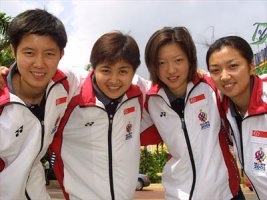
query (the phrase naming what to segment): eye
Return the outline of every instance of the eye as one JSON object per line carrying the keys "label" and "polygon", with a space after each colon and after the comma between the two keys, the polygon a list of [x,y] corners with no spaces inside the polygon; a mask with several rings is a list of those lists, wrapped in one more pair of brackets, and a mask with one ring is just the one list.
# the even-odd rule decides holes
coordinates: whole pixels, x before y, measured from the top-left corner
{"label": "eye", "polygon": [[220,73],[220,69],[216,68],[211,69],[209,70],[210,74],[219,74]]}
{"label": "eye", "polygon": [[231,64],[229,68],[232,69],[236,69],[238,66],[238,64]]}
{"label": "eye", "polygon": [[124,70],[120,70],[120,74],[123,75],[127,74],[128,72],[128,70],[122,69]]}
{"label": "eye", "polygon": [[57,55],[53,52],[46,52],[46,55],[49,56],[54,56]]}
{"label": "eye", "polygon": [[178,63],[182,62],[184,60],[181,58],[176,58],[175,62]]}
{"label": "eye", "polygon": [[166,63],[162,60],[159,60],[158,63],[160,65],[162,65]]}
{"label": "eye", "polygon": [[27,50],[29,51],[24,51],[23,54],[27,56],[33,56],[34,54],[34,52],[32,51]]}
{"label": "eye", "polygon": [[106,69],[102,69],[101,72],[105,74],[107,74],[111,71],[107,69]]}

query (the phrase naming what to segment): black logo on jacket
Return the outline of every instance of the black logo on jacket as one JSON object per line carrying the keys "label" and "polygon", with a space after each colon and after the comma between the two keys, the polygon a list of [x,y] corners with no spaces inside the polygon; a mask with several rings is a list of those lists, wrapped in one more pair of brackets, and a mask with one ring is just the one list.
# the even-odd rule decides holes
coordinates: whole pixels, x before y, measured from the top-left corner
{"label": "black logo on jacket", "polygon": [[15,132],[17,138],[23,131],[23,124],[20,128],[15,131]]}

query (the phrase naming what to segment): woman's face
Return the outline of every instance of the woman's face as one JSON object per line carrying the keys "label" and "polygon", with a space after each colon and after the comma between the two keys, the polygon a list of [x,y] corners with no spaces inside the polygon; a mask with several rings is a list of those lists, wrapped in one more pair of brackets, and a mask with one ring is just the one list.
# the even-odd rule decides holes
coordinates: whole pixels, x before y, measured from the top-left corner
{"label": "woman's face", "polygon": [[121,60],[113,64],[106,63],[106,62],[98,64],[95,69],[94,72],[95,72],[96,82],[99,88],[105,95],[111,99],[115,99],[118,98],[124,94],[129,88],[132,82],[133,77],[135,73],[135,71],[133,67],[128,62]]}
{"label": "woman's face", "polygon": [[209,59],[209,67],[210,75],[214,83],[219,90],[224,94],[229,97],[233,100],[239,100],[243,98],[249,98],[250,94],[250,77],[253,72],[253,65],[247,62],[247,60],[241,55],[239,51],[229,46],[225,46],[219,50],[212,53]]}
{"label": "woman's face", "polygon": [[177,98],[185,95],[187,86],[187,82],[189,71],[189,61],[186,54],[179,45],[175,43],[171,43],[163,46],[159,49],[158,60],[158,74],[159,78]]}
{"label": "woman's face", "polygon": [[56,72],[59,62],[64,53],[65,52],[61,51],[57,44],[50,36],[46,36],[33,34],[29,34],[24,36],[21,40],[17,48],[16,52],[16,56],[17,66],[21,76],[21,84],[25,85],[28,88],[34,91],[43,90],[46,88],[48,83],[49,83]]}

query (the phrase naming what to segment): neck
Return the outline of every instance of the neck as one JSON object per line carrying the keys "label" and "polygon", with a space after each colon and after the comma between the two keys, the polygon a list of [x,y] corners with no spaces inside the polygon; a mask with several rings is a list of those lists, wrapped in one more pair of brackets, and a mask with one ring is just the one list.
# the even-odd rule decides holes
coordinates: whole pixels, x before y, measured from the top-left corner
{"label": "neck", "polygon": [[244,95],[243,95],[242,99],[240,96],[237,98],[232,98],[232,100],[234,104],[236,109],[241,116],[244,116],[246,113],[248,109],[250,100],[250,93],[248,90],[248,94]]}

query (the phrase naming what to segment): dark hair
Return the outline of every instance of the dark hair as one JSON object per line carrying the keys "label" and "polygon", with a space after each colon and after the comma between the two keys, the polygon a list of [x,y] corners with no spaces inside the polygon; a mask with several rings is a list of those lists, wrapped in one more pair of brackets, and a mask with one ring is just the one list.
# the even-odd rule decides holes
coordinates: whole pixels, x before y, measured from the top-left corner
{"label": "dark hair", "polygon": [[28,10],[19,14],[11,21],[8,34],[10,42],[11,43],[13,47],[15,52],[16,52],[18,46],[23,36],[30,34],[45,35],[49,36],[56,42],[60,49],[61,51],[65,48],[67,41],[67,35],[63,24],[58,18],[44,10],[39,9],[35,9],[33,10]]}
{"label": "dark hair", "polygon": [[114,32],[107,33],[101,36],[95,43],[92,49],[90,58],[90,62],[94,70],[98,64],[105,62],[112,64],[120,60],[123,60],[127,62],[136,70],[140,64],[140,55],[139,48],[135,40],[130,36],[126,34],[122,34],[119,30]]}
{"label": "dark hair", "polygon": [[224,47],[230,47],[235,49],[240,52],[240,53],[245,60],[250,64],[254,63],[253,62],[253,52],[248,42],[242,38],[237,36],[226,36],[228,37],[223,37],[215,41],[209,48],[206,55],[206,61],[208,69],[209,69],[209,61],[210,57],[215,51],[219,51],[220,50]]}
{"label": "dark hair", "polygon": [[188,82],[193,80],[196,73],[197,67],[197,61],[196,48],[191,36],[188,30],[184,27],[175,27],[173,28],[169,27],[165,27],[155,32],[150,38],[146,45],[145,52],[145,61],[148,69],[150,73],[150,77],[153,83],[162,85],[162,84],[158,77],[158,66],[159,68],[158,59],[158,55],[160,48],[166,45],[171,43],[175,43],[179,45],[186,54],[188,58],[190,66],[189,67]]}

